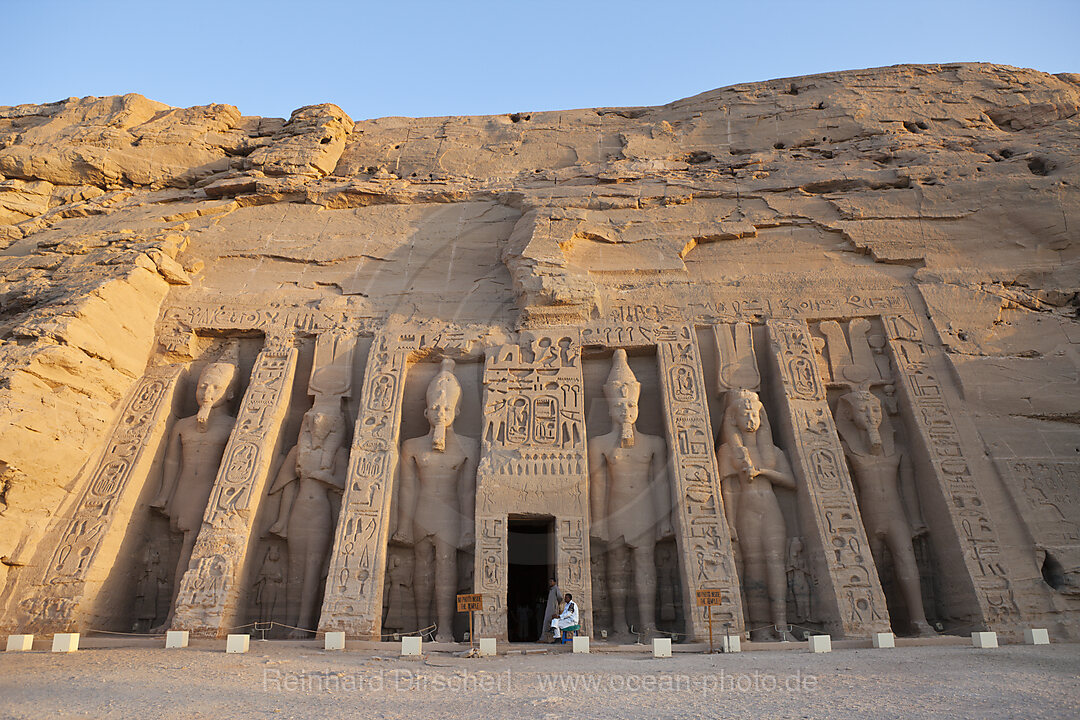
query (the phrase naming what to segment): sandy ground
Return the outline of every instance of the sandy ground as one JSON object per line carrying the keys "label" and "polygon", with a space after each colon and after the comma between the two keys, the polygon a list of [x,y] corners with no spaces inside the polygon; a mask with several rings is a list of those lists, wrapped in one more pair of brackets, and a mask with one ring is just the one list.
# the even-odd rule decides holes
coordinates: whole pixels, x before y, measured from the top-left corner
{"label": "sandy ground", "polygon": [[89,647],[71,655],[49,654],[44,637],[31,653],[0,653],[0,717],[7,718],[331,718],[352,717],[375,718],[643,718],[1076,718],[1080,717],[1080,644],[1037,646],[1009,645],[990,651],[957,644],[889,649],[840,649],[814,656],[793,642],[790,650],[719,655],[677,652],[672,659],[655,659],[646,651],[572,655],[564,648],[526,655],[516,651],[493,658],[469,659],[447,652],[429,652],[420,661],[398,658],[396,644],[327,653],[315,642],[253,642],[247,655],[225,655],[223,641],[195,641],[183,651],[84,639]]}

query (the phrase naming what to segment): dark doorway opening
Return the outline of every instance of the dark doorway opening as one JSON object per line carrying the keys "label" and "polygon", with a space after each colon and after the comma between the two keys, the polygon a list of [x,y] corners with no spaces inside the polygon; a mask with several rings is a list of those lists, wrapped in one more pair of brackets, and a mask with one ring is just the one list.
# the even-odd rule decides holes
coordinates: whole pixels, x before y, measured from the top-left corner
{"label": "dark doorway opening", "polygon": [[540,637],[544,611],[549,587],[548,579],[555,575],[555,551],[554,518],[550,516],[510,516],[508,520],[508,582],[507,601],[508,639],[512,642],[536,642]]}

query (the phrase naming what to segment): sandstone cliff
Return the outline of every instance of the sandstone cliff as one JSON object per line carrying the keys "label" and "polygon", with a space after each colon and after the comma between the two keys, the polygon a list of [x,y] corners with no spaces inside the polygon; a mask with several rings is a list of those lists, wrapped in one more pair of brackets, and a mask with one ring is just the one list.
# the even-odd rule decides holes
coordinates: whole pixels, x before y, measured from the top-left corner
{"label": "sandstone cliff", "polygon": [[572,323],[601,315],[630,299],[680,306],[735,287],[745,296],[808,298],[840,292],[853,296],[899,287],[916,291],[947,352],[967,410],[990,456],[1077,456],[1080,280],[1080,78],[995,65],[957,64],[853,71],[732,86],[656,107],[520,112],[498,116],[353,120],[334,104],[299,108],[289,120],[247,117],[228,104],[176,109],[133,95],[0,108],[0,560],[0,586],[9,567],[27,563],[51,518],[63,508],[123,399],[158,346],[154,331],[165,302],[339,308],[374,318],[396,315],[513,327],[555,319]]}

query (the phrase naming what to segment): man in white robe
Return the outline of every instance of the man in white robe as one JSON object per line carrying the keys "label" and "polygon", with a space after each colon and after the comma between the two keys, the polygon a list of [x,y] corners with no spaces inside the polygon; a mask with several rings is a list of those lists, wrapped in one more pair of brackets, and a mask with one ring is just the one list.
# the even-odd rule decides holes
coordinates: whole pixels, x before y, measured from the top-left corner
{"label": "man in white robe", "polygon": [[566,593],[564,597],[565,604],[563,609],[558,618],[553,618],[551,622],[554,636],[556,640],[560,639],[563,630],[571,627],[576,628],[579,624],[579,614],[577,606],[570,593]]}

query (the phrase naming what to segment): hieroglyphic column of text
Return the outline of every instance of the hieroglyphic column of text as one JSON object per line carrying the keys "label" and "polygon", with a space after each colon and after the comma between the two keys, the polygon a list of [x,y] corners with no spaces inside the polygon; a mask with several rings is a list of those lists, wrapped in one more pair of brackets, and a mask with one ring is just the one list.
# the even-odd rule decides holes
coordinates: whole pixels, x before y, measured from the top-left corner
{"label": "hieroglyphic column of text", "polygon": [[138,384],[121,412],[104,451],[89,477],[86,488],[70,516],[64,518],[59,542],[48,563],[38,591],[20,603],[25,621],[19,624],[27,631],[76,629],[78,617],[90,604],[116,559],[128,520],[157,456],[172,408],[173,396],[181,369],[178,365],[152,369]]}

